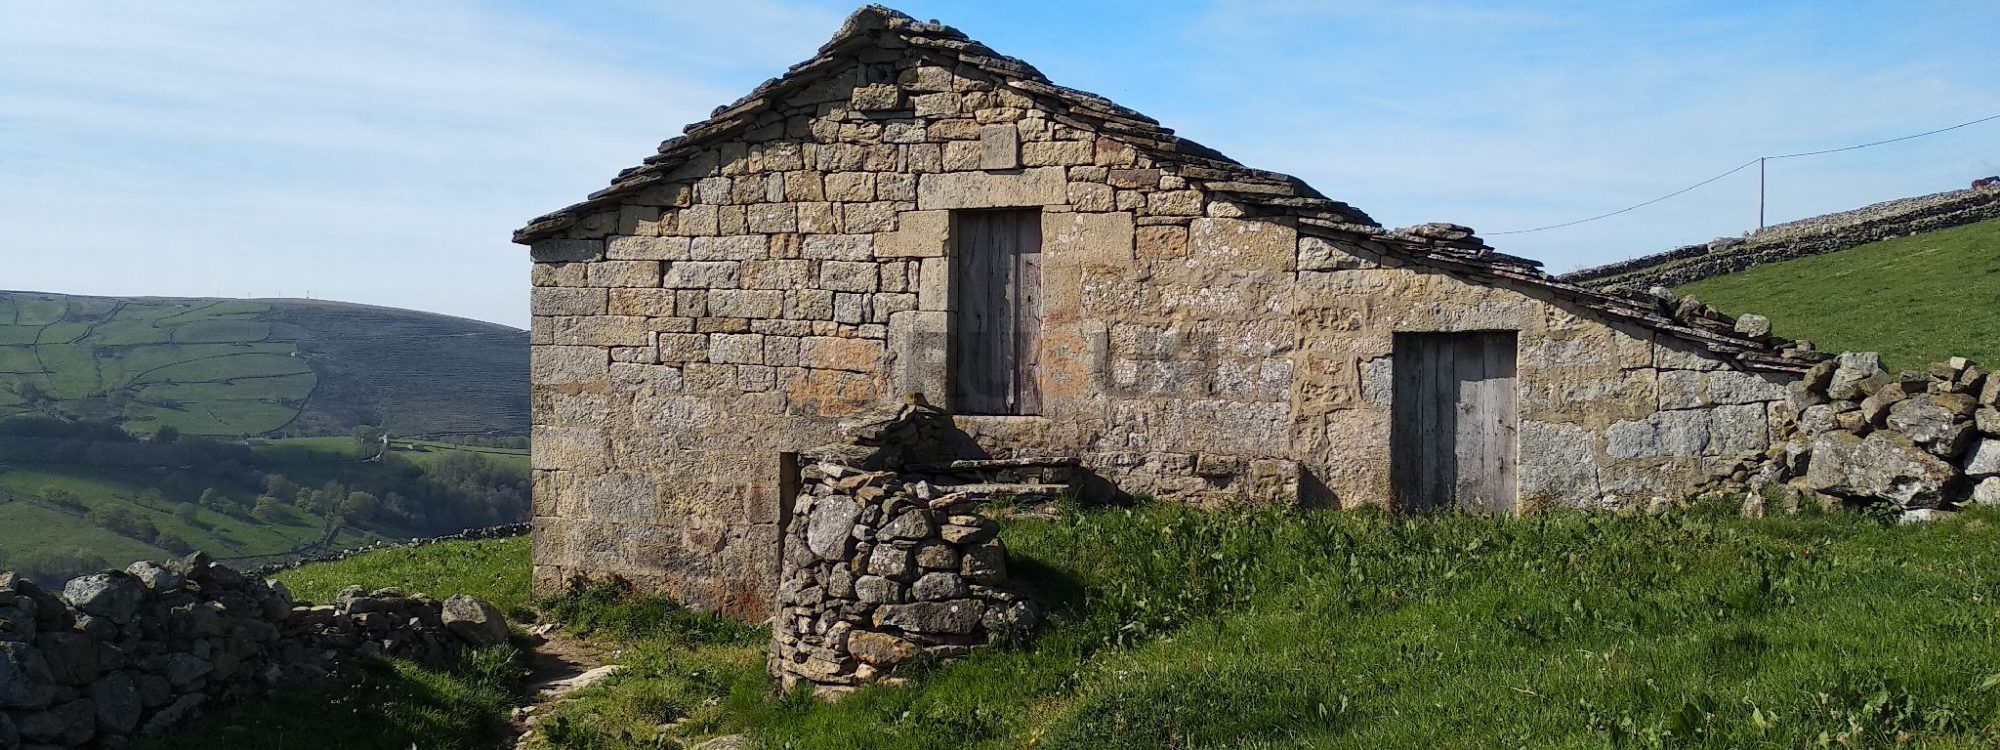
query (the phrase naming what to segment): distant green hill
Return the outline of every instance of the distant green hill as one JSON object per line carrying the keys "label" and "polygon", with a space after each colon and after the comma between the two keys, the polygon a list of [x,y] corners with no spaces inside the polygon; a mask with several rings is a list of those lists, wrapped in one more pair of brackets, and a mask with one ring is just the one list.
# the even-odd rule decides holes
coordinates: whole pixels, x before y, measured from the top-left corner
{"label": "distant green hill", "polygon": [[34,292],[0,292],[0,417],[32,415],[113,421],[144,434],[169,426],[185,434],[227,436],[348,434],[357,426],[378,426],[398,435],[527,434],[528,336],[524,331],[495,324],[414,311],[324,301],[90,297]]}
{"label": "distant green hill", "polygon": [[1990,367],[2000,366],[2000,219],[1881,242],[1829,254],[1762,266],[1680,287],[1678,293],[1691,294],[1729,314],[1758,313],[1772,318],[1777,335],[1812,340],[1821,351],[1879,351],[1892,369],[1916,369],[1951,356],[1966,356]]}

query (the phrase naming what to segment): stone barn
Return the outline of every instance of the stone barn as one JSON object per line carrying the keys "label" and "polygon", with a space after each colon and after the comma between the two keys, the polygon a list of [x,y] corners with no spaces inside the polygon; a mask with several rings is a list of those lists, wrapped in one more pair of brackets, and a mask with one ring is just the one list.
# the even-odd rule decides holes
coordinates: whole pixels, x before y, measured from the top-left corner
{"label": "stone barn", "polygon": [[950,28],[872,5],[857,12],[818,53],[671,140],[585,201],[532,220],[514,239],[532,248],[535,571],[540,586],[609,573],[698,606],[754,618],[771,611],[781,529],[789,517],[788,456],[841,437],[841,419],[915,398],[948,412],[976,458],[1073,460],[1099,489],[1211,506],[1255,502],[1418,511],[1457,506],[1510,514],[1548,507],[1611,508],[1689,493],[1767,448],[1785,423],[1785,385],[1813,363],[1804,348],[1652,301],[1617,298],[1553,280],[1535,262],[1494,252],[1464,227],[1436,223],[1397,231],[1285,174],[1248,168],[1108,99],[1064,87]]}

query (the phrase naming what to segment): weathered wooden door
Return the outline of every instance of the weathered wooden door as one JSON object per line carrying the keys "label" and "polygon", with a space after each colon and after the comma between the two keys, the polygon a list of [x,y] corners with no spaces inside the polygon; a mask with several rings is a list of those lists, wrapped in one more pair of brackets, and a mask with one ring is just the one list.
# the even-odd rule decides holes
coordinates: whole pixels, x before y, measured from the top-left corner
{"label": "weathered wooden door", "polygon": [[956,305],[951,362],[952,410],[963,414],[1038,415],[1042,404],[1036,378],[1041,325],[1041,219],[1039,209],[960,211],[953,215],[953,268],[952,295]]}
{"label": "weathered wooden door", "polygon": [[1503,513],[1515,511],[1517,500],[1516,334],[1512,332],[1475,332],[1471,333],[1397,334],[1394,341],[1391,446],[1392,481],[1400,510],[1416,512],[1452,507]]}

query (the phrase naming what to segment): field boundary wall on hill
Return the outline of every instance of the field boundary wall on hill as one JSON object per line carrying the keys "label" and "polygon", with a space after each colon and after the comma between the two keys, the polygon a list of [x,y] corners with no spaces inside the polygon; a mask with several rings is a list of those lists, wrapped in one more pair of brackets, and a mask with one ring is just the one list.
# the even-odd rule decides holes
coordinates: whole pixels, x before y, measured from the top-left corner
{"label": "field boundary wall on hill", "polygon": [[1772,226],[1743,238],[1725,238],[1562,275],[1562,281],[1608,291],[1641,292],[1655,286],[1675,287],[1768,264],[1840,251],[1884,240],[1931,232],[2000,218],[2000,186],[1947,192],[1881,203],[1854,210]]}

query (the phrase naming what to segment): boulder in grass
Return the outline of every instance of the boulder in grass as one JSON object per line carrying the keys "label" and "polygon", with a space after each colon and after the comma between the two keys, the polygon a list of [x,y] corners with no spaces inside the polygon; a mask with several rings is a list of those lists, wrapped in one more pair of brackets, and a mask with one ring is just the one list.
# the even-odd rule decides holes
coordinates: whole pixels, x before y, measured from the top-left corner
{"label": "boulder in grass", "polygon": [[466,643],[476,648],[482,648],[504,644],[509,640],[509,632],[506,621],[497,608],[491,604],[475,597],[460,595],[447,599],[442,608],[442,620],[447,629]]}

